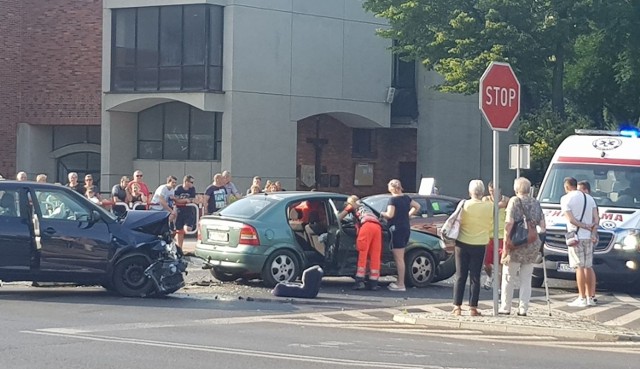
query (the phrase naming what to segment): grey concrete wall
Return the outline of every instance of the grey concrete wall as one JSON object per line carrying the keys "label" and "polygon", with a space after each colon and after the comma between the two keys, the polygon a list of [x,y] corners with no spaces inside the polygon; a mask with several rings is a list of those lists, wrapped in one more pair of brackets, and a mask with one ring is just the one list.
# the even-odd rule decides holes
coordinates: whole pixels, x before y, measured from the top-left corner
{"label": "grey concrete wall", "polygon": [[101,127],[101,144],[102,148],[101,157],[101,192],[105,192],[109,191],[113,185],[119,183],[119,179],[124,175],[132,176],[133,168],[132,162],[137,155],[137,114],[126,112],[113,112],[103,111],[103,123]]}
{"label": "grey concrete wall", "polygon": [[[50,182],[54,179],[57,171],[55,158],[51,156],[53,130],[53,126],[37,126],[21,123],[17,126],[17,142],[16,165],[17,171],[26,171],[29,179],[34,181],[37,174],[43,173],[48,175]],[[6,178],[15,179],[15,173],[1,173]]]}
{"label": "grey concrete wall", "polygon": [[[103,186],[113,185],[124,174],[131,175],[134,168],[144,170],[146,182],[152,185],[162,184],[167,175],[189,174],[194,169],[210,178],[215,172],[227,169],[232,171],[235,183],[242,189],[247,189],[254,175],[282,181],[284,188],[295,188],[297,121],[316,114],[331,113],[353,127],[389,127],[390,105],[384,102],[387,89],[391,83],[392,58],[388,48],[390,41],[378,37],[374,31],[385,23],[364,12],[361,0],[236,0],[218,1],[104,0],[103,91],[108,92],[110,81],[110,8],[195,3],[224,4],[224,43],[223,94],[203,93],[105,94],[103,101],[104,112],[102,178]],[[203,110],[223,112],[222,155],[219,162],[205,163],[136,160],[134,132],[130,131],[131,117],[125,114],[137,112],[159,103],[176,100],[184,102]],[[130,135],[129,148],[120,148],[113,137],[121,133]]]}
{"label": "grey concrete wall", "polygon": [[[478,95],[447,94],[434,91],[430,87],[441,82],[441,77],[434,72],[429,72],[420,66],[418,73],[417,91],[420,114],[418,121],[418,144],[417,177],[434,177],[441,193],[454,196],[467,197],[468,184],[471,179],[482,179],[486,184],[493,178],[493,133],[482,117],[478,107]],[[499,149],[500,181],[504,193],[511,195],[516,171],[508,170],[508,146],[515,142],[514,134],[517,127],[513,127],[509,133],[499,133],[500,151]]]}

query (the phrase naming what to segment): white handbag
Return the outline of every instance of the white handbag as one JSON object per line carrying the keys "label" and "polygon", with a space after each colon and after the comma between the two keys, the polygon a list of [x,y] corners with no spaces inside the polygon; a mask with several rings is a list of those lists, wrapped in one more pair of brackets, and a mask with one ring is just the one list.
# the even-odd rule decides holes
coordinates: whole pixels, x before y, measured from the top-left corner
{"label": "white handbag", "polygon": [[441,230],[440,236],[444,239],[448,241],[452,241],[457,239],[459,235],[461,215],[465,200],[461,200],[456,209],[445,222]]}

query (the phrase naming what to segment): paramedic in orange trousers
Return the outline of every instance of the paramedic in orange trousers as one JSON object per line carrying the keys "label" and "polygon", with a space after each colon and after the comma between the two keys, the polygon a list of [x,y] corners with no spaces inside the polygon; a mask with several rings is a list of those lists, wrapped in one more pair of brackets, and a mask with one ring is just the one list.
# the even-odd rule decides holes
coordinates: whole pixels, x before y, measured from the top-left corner
{"label": "paramedic in orange trousers", "polygon": [[342,212],[338,213],[338,217],[341,221],[348,214],[352,214],[354,218],[357,231],[357,236],[356,247],[358,251],[357,270],[355,280],[354,290],[363,290],[367,287],[364,282],[366,271],[367,261],[370,260],[369,269],[369,289],[374,290],[379,290],[378,280],[380,275],[381,256],[382,248],[382,230],[380,222],[370,209],[360,202],[358,196],[352,195],[347,200],[347,204]]}

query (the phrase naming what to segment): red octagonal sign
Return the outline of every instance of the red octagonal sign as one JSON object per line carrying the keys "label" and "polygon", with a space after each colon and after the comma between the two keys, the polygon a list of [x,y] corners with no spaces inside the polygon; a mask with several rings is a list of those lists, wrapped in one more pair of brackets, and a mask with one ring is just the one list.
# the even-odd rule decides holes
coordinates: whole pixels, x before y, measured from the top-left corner
{"label": "red octagonal sign", "polygon": [[518,116],[520,111],[520,84],[515,75],[509,63],[492,62],[485,71],[480,80],[479,107],[492,130],[501,131],[508,131]]}

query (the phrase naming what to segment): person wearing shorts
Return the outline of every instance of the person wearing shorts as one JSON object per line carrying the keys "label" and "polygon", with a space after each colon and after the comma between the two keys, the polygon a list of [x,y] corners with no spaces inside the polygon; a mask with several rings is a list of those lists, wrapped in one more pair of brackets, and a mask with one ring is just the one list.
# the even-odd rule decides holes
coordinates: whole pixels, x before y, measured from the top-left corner
{"label": "person wearing shorts", "polygon": [[566,194],[562,197],[560,203],[562,212],[567,222],[567,231],[577,231],[579,241],[577,245],[573,246],[568,246],[568,255],[570,267],[576,269],[576,279],[579,296],[567,305],[574,307],[583,307],[596,305],[592,298],[588,295],[592,288],[593,281],[591,272],[593,257],[593,232],[597,229],[599,216],[596,203],[591,196],[577,190],[577,179],[568,176],[564,181],[564,186]]}
{"label": "person wearing shorts", "polygon": [[174,195],[177,211],[177,215],[175,223],[176,233],[176,243],[178,248],[182,249],[184,241],[185,232],[191,232],[195,227],[196,220],[195,211],[197,211],[194,207],[185,205],[192,203],[195,203],[196,194],[196,190],[194,186],[194,178],[187,174],[183,179],[183,183],[175,188]]}
{"label": "person wearing shorts", "polygon": [[398,274],[397,282],[389,284],[388,289],[392,291],[406,291],[405,283],[405,271],[404,250],[409,241],[410,233],[410,217],[418,212],[420,208],[419,204],[403,193],[400,180],[392,179],[388,184],[388,190],[392,195],[387,206],[386,211],[381,212],[380,216],[387,219],[392,235],[392,251]]}
{"label": "person wearing shorts", "polygon": [[[483,285],[484,289],[488,290],[492,288],[493,276],[494,252],[493,223],[493,217],[491,217],[491,229],[489,242],[486,247],[484,261],[484,269],[488,277]],[[509,201],[508,197],[501,194],[498,204],[499,212],[499,224],[498,229],[499,241],[498,251],[499,258],[502,254],[504,243],[504,231],[506,220],[506,208]],[[493,183],[491,180],[488,184],[489,195],[482,198],[482,201],[490,202],[493,207],[494,201],[494,192]],[[501,271],[499,269],[497,276],[498,284],[500,281]]]}

